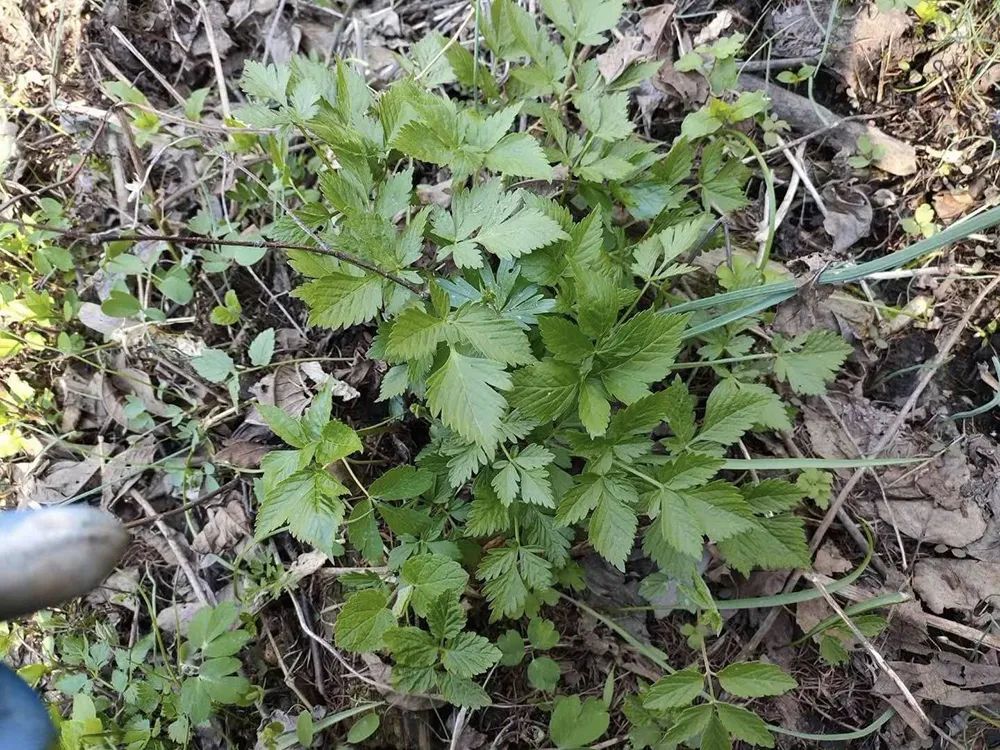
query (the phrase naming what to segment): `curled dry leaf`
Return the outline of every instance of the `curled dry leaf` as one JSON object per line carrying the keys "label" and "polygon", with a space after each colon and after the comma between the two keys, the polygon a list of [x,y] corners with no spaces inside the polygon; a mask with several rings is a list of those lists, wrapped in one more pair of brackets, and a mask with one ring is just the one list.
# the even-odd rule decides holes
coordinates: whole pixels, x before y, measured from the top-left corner
{"label": "curled dry leaf", "polygon": [[855,187],[837,189],[837,185],[829,184],[823,187],[822,195],[828,210],[823,223],[824,229],[833,240],[832,250],[836,255],[855,245],[859,240],[869,237],[873,215],[872,207],[866,195]]}
{"label": "curled dry leaf", "polygon": [[241,501],[231,500],[225,506],[208,510],[210,518],[193,540],[192,549],[200,554],[218,553],[231,548],[250,535],[250,525]]}
{"label": "curled dry leaf", "polygon": [[969,191],[965,189],[942,192],[934,196],[932,200],[936,216],[941,220],[947,222],[961,216],[974,206],[975,200]]}
{"label": "curled dry leaf", "polygon": [[603,53],[597,56],[598,69],[606,81],[610,82],[616,79],[632,64],[658,58],[658,51],[666,29],[675,11],[674,4],[668,3],[644,10],[638,32],[624,35]]}

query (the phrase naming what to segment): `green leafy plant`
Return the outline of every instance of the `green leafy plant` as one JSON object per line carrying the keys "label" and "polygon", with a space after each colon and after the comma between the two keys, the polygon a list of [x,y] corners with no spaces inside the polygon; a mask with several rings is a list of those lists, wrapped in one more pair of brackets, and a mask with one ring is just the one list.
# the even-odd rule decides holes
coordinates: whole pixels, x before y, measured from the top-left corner
{"label": "green leafy plant", "polygon": [[902,219],[900,224],[904,231],[911,235],[921,236],[927,238],[932,236],[940,231],[940,226],[934,221],[935,215],[934,209],[928,204],[922,202],[915,210],[912,216]]}
{"label": "green leafy plant", "polygon": [[[237,114],[244,123],[277,131],[258,140],[266,152],[280,151],[296,132],[337,162],[318,176],[319,193],[288,206],[263,233],[311,249],[288,250],[289,262],[306,280],[292,293],[307,304],[312,325],[337,329],[362,324],[378,327],[370,355],[388,364],[379,397],[396,414],[414,413],[430,423],[430,438],[412,467],[392,468],[354,500],[330,469],[363,448],[355,433],[330,417],[330,395],[322,392],[301,419],[262,406],[265,421],[292,449],[268,454],[258,486],[258,537],[287,528],[299,539],[331,553],[341,534],[366,561],[388,563],[389,576],[369,576],[347,597],[334,625],[337,645],[355,652],[381,651],[393,657],[393,684],[406,691],[439,694],[459,706],[486,706],[490,696],[476,680],[496,664],[518,665],[527,651],[523,636],[511,628],[493,644],[465,627],[464,592],[475,585],[488,602],[491,621],[528,617],[529,682],[540,691],[555,690],[560,667],[546,654],[559,636],[538,611],[580,580],[570,544],[582,540],[621,571],[637,546],[660,566],[659,582],[673,581],[712,627],[722,626],[698,567],[707,543],[734,569],[805,567],[810,559],[797,506],[813,488],[776,478],[753,482],[725,473],[727,452],[753,431],[790,428],[781,393],[820,394],[851,350],[837,335],[819,331],[791,339],[758,340],[749,334],[760,314],[736,315],[713,324],[704,314],[672,313],[676,280],[696,274],[691,258],[718,241],[711,229],[746,204],[744,158],[755,146],[732,125],[767,121],[767,101],[760,92],[730,96],[742,37],[731,37],[694,51],[681,66],[704,73],[717,97],[685,120],[682,136],[667,150],[634,136],[626,90],[651,72],[647,67],[607,80],[576,50],[599,41],[618,19],[620,3],[545,2],[546,28],[510,0],[498,0],[481,22],[485,47],[512,67],[503,83],[464,48],[432,35],[403,64],[410,74],[377,94],[344,62],[331,69],[299,58],[287,66],[248,64],[242,83],[251,103]],[[671,709],[689,708],[679,742],[705,732],[740,734],[745,708],[714,701]],[[728,291],[750,289],[769,280],[761,266],[738,257],[718,270],[718,283]],[[414,199],[414,177],[439,169],[451,174],[448,205],[419,206]],[[567,747],[577,740],[567,723],[580,707],[562,698],[553,717],[553,740]],[[736,665],[717,676],[734,695],[768,694],[739,672],[763,668]],[[688,382],[679,375],[701,358],[715,382]],[[562,173],[555,190],[528,188]]]}
{"label": "green leafy plant", "polygon": [[857,152],[847,159],[848,164],[855,169],[863,169],[877,162],[886,155],[886,149],[884,145],[874,143],[868,135],[860,135],[857,140]]}
{"label": "green leafy plant", "polygon": [[797,71],[785,70],[778,73],[776,77],[778,81],[792,85],[800,83],[811,78],[816,71],[816,67],[811,65],[803,65]]}

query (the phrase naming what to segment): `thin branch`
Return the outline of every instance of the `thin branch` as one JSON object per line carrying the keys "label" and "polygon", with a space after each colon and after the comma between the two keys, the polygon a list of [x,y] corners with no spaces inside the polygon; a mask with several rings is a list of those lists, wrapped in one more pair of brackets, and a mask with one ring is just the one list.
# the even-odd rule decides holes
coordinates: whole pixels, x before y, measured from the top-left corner
{"label": "thin branch", "polygon": [[334,257],[346,263],[376,274],[403,287],[422,298],[427,294],[422,288],[390,272],[385,271],[369,261],[345,252],[328,247],[318,247],[284,242],[238,240],[189,235],[145,234],[120,233],[117,229],[96,233],[88,233],[65,229],[45,224],[36,224],[8,218],[6,221],[27,229],[47,231],[94,245],[120,241],[163,241],[177,244],[196,245],[219,245],[273,249],[297,250]]}

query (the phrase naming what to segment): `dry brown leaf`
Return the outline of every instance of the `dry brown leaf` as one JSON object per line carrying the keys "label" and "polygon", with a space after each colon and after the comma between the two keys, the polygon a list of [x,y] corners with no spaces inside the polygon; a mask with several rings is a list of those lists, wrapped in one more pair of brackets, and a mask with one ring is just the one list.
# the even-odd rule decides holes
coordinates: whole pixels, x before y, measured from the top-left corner
{"label": "dry brown leaf", "polygon": [[819,549],[816,554],[814,560],[814,567],[816,571],[829,576],[833,576],[839,573],[847,572],[853,568],[852,563],[844,557],[838,548],[832,542],[825,542]]}
{"label": "dry brown leaf", "polygon": [[157,625],[160,630],[172,634],[186,635],[190,621],[205,605],[198,602],[189,602],[170,605],[160,610],[157,614]]}
{"label": "dry brown leaf", "polygon": [[141,401],[146,411],[155,416],[166,417],[171,413],[167,405],[157,396],[148,373],[126,365],[124,354],[120,353],[116,359],[116,363],[112,381],[115,387],[119,392],[132,395]]}
{"label": "dry brown leaf", "polygon": [[[977,706],[996,705],[1000,691],[1000,667],[993,664],[970,662],[955,654],[941,651],[929,664],[896,661],[888,662],[917,699],[937,705],[959,708]],[[876,693],[883,696],[900,696],[899,688],[886,673],[880,673],[873,688]]]}
{"label": "dry brown leaf", "polygon": [[836,68],[852,91],[863,89],[864,83],[877,77],[881,68],[883,55],[890,45],[898,55],[900,48],[899,41],[913,25],[913,19],[903,10],[879,10],[875,2],[871,2],[854,16],[853,22],[840,25],[837,41]]}
{"label": "dry brown leaf", "polygon": [[237,500],[232,500],[222,507],[209,510],[210,518],[192,542],[192,549],[200,554],[218,553],[231,548],[250,535],[250,525],[244,509],[242,503]]}
{"label": "dry brown leaf", "polygon": [[137,611],[138,601],[136,594],[139,587],[139,573],[136,567],[118,568],[107,577],[100,587],[89,593],[86,597],[87,602],[93,606],[109,604],[120,606],[132,611]]}
{"label": "dry brown leaf", "polygon": [[723,9],[716,14],[709,23],[700,29],[694,40],[694,46],[709,44],[720,38],[719,37],[733,24],[735,18],[732,12],[728,9]]}
{"label": "dry brown leaf", "polygon": [[63,501],[76,495],[90,480],[102,465],[98,456],[91,456],[81,461],[67,460],[56,461],[49,466],[44,476],[29,478],[19,484],[17,493],[20,503],[34,503],[45,505]]}
{"label": "dry brown leaf", "polygon": [[314,574],[329,562],[329,558],[323,553],[317,550],[300,554],[296,560],[288,567],[287,572],[289,579],[288,583],[293,584],[305,578]]}
{"label": "dry brown leaf", "polygon": [[129,426],[128,419],[125,412],[125,404],[124,400],[115,388],[110,377],[106,377],[102,371],[97,371],[94,376],[99,386],[99,391],[101,395],[101,403],[105,411],[110,418],[121,426],[127,429]]}
{"label": "dry brown leaf", "polygon": [[996,607],[1000,602],[1000,563],[995,563],[969,559],[946,559],[933,558],[918,561],[914,568],[913,587],[925,605],[937,615],[949,609],[972,613],[984,600]]}
{"label": "dry brown leaf", "polygon": [[657,52],[669,23],[675,11],[675,4],[668,3],[648,9],[643,12],[638,34],[626,34],[619,39],[605,52],[597,56],[598,69],[606,81],[610,82],[616,79],[633,63],[657,58]]}
{"label": "dry brown leaf", "polygon": [[104,467],[102,475],[102,483],[112,490],[123,480],[140,472],[151,466],[155,458],[157,448],[155,438],[151,435],[146,435],[128,447],[111,458]]}
{"label": "dry brown leaf", "polygon": [[890,501],[890,508],[883,503],[877,503],[876,507],[881,518],[888,523],[894,523],[900,532],[910,538],[934,544],[942,544],[952,547],[963,547],[980,539],[986,531],[987,525],[981,509],[971,502],[958,509],[947,509],[936,506],[934,500],[907,500],[903,501]]}
{"label": "dry brown leaf", "polygon": [[104,335],[109,338],[113,338],[119,334],[127,327],[136,323],[135,319],[121,318],[114,318],[105,314],[101,309],[100,305],[90,302],[82,302],[77,318],[83,325]]}
{"label": "dry brown leaf", "polygon": [[967,189],[962,189],[939,193],[932,198],[936,216],[941,220],[946,222],[961,216],[976,204],[974,199]]}
{"label": "dry brown leaf", "polygon": [[247,441],[234,441],[214,454],[215,461],[219,463],[246,469],[258,468],[263,457],[272,450],[272,446],[260,443]]}
{"label": "dry brown leaf", "polygon": [[832,252],[839,254],[870,235],[873,215],[872,207],[866,195],[855,187],[839,189],[837,185],[829,184],[823,187],[822,193],[828,212],[824,219],[823,228],[833,240]]}

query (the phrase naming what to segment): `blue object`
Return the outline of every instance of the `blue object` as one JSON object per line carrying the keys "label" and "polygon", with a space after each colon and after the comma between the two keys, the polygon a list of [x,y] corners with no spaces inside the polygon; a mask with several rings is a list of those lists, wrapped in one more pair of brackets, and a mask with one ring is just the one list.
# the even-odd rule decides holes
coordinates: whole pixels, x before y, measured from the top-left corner
{"label": "blue object", "polygon": [[0,750],[48,750],[53,744],[56,738],[56,733],[44,706],[37,693],[8,668],[0,662]]}

